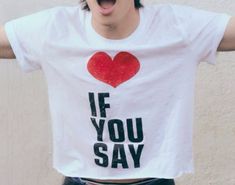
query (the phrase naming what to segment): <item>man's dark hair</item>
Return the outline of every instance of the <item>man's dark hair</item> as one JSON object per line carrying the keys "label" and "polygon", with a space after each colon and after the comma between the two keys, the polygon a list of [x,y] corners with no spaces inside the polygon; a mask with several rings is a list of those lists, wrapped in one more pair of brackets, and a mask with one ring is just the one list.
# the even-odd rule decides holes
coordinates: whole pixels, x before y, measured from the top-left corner
{"label": "man's dark hair", "polygon": [[[87,0],[80,0],[80,3],[82,3],[82,9],[85,10],[90,11],[90,9],[86,1]],[[136,10],[137,9],[138,9],[142,7],[143,7],[143,6],[140,1],[142,0],[134,0]]]}

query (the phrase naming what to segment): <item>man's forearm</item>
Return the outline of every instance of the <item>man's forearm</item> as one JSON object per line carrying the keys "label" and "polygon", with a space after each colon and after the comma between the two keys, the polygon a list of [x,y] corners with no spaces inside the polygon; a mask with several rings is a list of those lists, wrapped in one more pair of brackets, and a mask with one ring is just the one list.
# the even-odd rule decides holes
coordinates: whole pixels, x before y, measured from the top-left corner
{"label": "man's forearm", "polygon": [[4,28],[4,26],[0,26],[0,58],[5,59],[15,59],[15,56],[10,44],[5,31]]}
{"label": "man's forearm", "polygon": [[226,29],[222,40],[218,48],[218,51],[235,51],[235,16],[231,18],[228,24]]}

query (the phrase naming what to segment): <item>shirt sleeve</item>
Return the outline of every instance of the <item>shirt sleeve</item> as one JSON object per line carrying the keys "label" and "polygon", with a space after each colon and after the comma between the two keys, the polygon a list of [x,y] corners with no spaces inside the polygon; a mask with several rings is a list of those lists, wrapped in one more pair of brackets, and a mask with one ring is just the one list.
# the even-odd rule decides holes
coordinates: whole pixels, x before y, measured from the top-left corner
{"label": "shirt sleeve", "polygon": [[26,16],[7,22],[4,27],[9,41],[15,55],[17,61],[21,68],[25,72],[31,72],[40,69],[43,61],[42,57],[43,49],[43,43],[45,39],[46,31],[48,27],[50,21],[51,13],[51,9],[50,9],[35,13],[31,15]]}
{"label": "shirt sleeve", "polygon": [[177,5],[172,5],[173,10],[177,18],[178,23],[182,30],[184,30],[185,34],[193,55],[197,57],[198,62],[207,62],[210,64],[215,64],[216,60],[217,50],[221,41],[223,37],[228,23],[231,17],[230,15],[223,13],[218,13],[199,9],[187,6]]}

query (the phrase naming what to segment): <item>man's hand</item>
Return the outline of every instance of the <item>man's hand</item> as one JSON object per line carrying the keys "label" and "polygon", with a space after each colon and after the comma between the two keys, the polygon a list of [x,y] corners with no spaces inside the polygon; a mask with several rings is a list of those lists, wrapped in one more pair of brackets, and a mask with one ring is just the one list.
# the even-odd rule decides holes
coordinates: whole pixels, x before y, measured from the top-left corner
{"label": "man's hand", "polygon": [[228,24],[223,38],[218,48],[218,51],[235,51],[235,16],[231,18]]}
{"label": "man's hand", "polygon": [[3,26],[0,26],[0,58],[13,59],[15,59],[15,56],[9,42],[7,37]]}

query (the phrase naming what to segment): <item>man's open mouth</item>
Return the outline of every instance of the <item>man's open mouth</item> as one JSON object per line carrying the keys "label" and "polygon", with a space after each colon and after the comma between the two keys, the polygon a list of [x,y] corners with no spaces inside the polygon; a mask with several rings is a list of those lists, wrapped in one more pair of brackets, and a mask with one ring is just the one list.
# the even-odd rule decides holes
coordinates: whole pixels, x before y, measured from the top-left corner
{"label": "man's open mouth", "polygon": [[97,2],[99,5],[100,6],[105,9],[106,9],[110,8],[114,6],[116,2],[116,0],[97,0]]}

